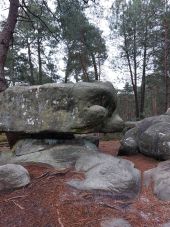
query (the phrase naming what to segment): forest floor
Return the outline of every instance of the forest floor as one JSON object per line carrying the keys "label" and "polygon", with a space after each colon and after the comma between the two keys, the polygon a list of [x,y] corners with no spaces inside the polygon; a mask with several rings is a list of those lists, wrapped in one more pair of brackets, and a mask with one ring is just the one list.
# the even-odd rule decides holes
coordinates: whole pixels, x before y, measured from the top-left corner
{"label": "forest floor", "polygon": [[[161,227],[163,223],[170,221],[170,202],[159,201],[153,194],[151,190],[151,186],[147,188],[143,186],[139,196],[133,200],[115,200],[108,196],[100,196],[90,192],[84,191],[79,191],[70,187],[65,183],[70,179],[82,179],[84,174],[77,173],[73,168],[65,171],[57,171],[49,166],[41,165],[28,165],[27,168],[31,176],[31,184],[23,188],[12,191],[0,192],[0,227],[99,227],[102,220],[113,218],[124,218],[134,227]],[[156,166],[158,162],[142,155],[136,155],[131,157],[123,156],[122,157],[134,162],[136,167],[143,172]],[[115,141],[104,141],[100,142],[100,150],[105,153],[116,156],[119,146],[120,146],[119,141]],[[0,151],[9,149],[6,142],[0,142]]]}

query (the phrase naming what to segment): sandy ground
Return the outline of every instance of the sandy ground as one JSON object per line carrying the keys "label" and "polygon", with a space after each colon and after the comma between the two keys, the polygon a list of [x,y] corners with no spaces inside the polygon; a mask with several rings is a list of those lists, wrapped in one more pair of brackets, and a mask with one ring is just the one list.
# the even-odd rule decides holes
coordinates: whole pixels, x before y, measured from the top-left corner
{"label": "sandy ground", "polygon": [[[68,186],[66,183],[69,179],[77,178],[82,179],[84,174],[76,173],[73,168],[63,172],[60,172],[50,167],[37,165],[31,165],[26,167],[32,176],[31,184],[26,187],[13,191],[0,192],[0,227],[81,227],[99,227],[102,220],[113,218],[123,218],[127,220],[135,227],[161,227],[163,223],[170,221],[170,202],[163,202],[158,200],[153,194],[151,190],[151,186],[147,188],[142,187],[141,193],[135,200],[127,201],[115,200],[109,196],[96,195],[90,192],[76,190]],[[136,167],[142,171],[150,169],[157,165],[157,161],[142,155],[136,155],[131,157],[121,156],[134,162]],[[116,156],[120,145],[118,141],[100,142],[100,151]],[[0,151],[9,149],[6,143],[0,145]]]}

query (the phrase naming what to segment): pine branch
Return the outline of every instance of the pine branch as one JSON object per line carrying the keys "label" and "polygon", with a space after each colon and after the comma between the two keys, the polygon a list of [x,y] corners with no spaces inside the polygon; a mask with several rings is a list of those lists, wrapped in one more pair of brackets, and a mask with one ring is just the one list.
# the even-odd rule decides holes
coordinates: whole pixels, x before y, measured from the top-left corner
{"label": "pine branch", "polygon": [[33,16],[39,20],[46,28],[52,35],[54,39],[58,42],[59,42],[58,38],[55,36],[54,35],[53,31],[51,31],[51,30],[45,22],[46,21],[42,20],[43,19],[39,16],[41,15],[38,15],[30,10],[28,6],[25,4],[25,0],[22,0],[23,7],[26,9],[27,9],[28,12]]}
{"label": "pine branch", "polygon": [[20,6],[29,19],[31,23],[32,27],[34,30],[35,32],[35,28],[32,20],[30,16],[22,5],[20,5]]}

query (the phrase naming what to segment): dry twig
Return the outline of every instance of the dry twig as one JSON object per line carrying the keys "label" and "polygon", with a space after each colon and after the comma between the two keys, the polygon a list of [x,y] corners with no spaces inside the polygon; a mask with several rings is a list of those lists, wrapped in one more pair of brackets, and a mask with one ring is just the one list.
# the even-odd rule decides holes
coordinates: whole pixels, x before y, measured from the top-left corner
{"label": "dry twig", "polygon": [[61,220],[59,210],[57,208],[58,219],[58,223],[59,223],[61,227],[65,227],[64,226]]}
{"label": "dry twig", "polygon": [[23,198],[29,195],[24,195],[22,196],[17,196],[9,198],[5,200],[6,202],[12,200],[20,198]]}
{"label": "dry twig", "polygon": [[14,204],[22,210],[25,209],[25,208],[20,205],[13,200],[11,200]]}

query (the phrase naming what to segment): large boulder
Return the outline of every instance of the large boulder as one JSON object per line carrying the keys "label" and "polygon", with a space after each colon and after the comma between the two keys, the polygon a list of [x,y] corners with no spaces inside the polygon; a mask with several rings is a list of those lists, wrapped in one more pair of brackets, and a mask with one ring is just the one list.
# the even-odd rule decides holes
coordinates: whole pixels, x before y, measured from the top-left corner
{"label": "large boulder", "polygon": [[82,82],[74,84],[47,84],[39,86],[19,86],[11,87],[0,93],[0,131],[5,132],[26,133],[30,134],[41,133],[79,133],[102,132],[109,132],[120,131],[123,129],[124,125],[122,120],[115,111],[117,103],[116,98],[116,93],[111,83],[107,82],[99,82],[89,83]]}
{"label": "large boulder", "polygon": [[85,180],[72,180],[68,182],[69,185],[78,189],[83,190],[89,190],[108,195],[120,199],[130,199],[136,197],[140,189],[141,176],[140,171],[134,168],[134,164],[130,161],[121,159],[108,155],[100,153],[95,153],[88,155],[83,155],[76,161],[75,167],[77,171],[84,172],[86,177]]}
{"label": "large boulder", "polygon": [[153,191],[156,196],[161,200],[166,201],[170,201],[170,160],[169,160],[167,161],[166,161],[159,163],[157,167],[155,168],[144,172],[144,182],[146,186],[153,182]]}
{"label": "large boulder", "polygon": [[125,133],[124,137],[121,142],[120,154],[133,154],[139,151],[140,152],[145,155],[153,157],[160,160],[166,160],[170,159],[170,116],[167,112],[166,114],[152,117],[146,118],[138,123],[137,124],[136,126]]}
{"label": "large boulder", "polygon": [[0,166],[0,192],[1,190],[12,189],[19,188],[26,185],[30,183],[30,177],[28,171],[23,167],[19,165],[9,164],[4,165]]}
{"label": "large boulder", "polygon": [[138,153],[138,145],[136,140],[137,128],[133,128],[129,130],[125,133],[125,134],[122,140],[120,141],[121,145],[119,151],[119,155],[126,155],[130,154],[129,155]]}

